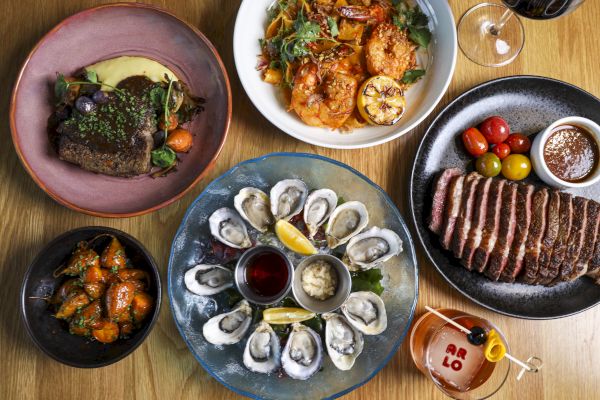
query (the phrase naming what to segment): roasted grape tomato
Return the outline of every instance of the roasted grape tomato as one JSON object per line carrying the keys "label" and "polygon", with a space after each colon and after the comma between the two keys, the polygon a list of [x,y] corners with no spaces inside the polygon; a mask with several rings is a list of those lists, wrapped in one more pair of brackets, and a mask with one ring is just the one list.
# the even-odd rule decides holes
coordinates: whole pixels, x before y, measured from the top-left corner
{"label": "roasted grape tomato", "polygon": [[521,154],[512,154],[505,158],[502,162],[502,173],[504,177],[510,180],[521,180],[526,178],[529,174],[531,170],[531,163],[529,158]]}
{"label": "roasted grape tomato", "polygon": [[508,137],[510,133],[509,126],[505,120],[498,116],[493,116],[486,119],[480,124],[479,128],[481,132],[489,144],[498,144],[504,142]]}
{"label": "roasted grape tomato", "polygon": [[482,134],[478,129],[472,127],[463,132],[462,137],[463,144],[464,144],[466,149],[472,156],[476,157],[480,156],[488,151],[489,147],[488,143],[485,138]]}
{"label": "roasted grape tomato", "polygon": [[496,154],[500,160],[502,160],[508,156],[511,152],[511,150],[510,146],[505,143],[500,143],[496,145],[495,145],[492,150],[494,154]]}
{"label": "roasted grape tomato", "polygon": [[531,143],[530,139],[526,136],[520,133],[513,133],[507,138],[506,143],[510,148],[512,153],[519,154],[523,154],[529,152],[531,147]]}
{"label": "roasted grape tomato", "polygon": [[482,155],[475,161],[476,167],[477,172],[486,177],[494,177],[496,176],[501,172],[502,164],[498,156],[493,153],[489,152]]}

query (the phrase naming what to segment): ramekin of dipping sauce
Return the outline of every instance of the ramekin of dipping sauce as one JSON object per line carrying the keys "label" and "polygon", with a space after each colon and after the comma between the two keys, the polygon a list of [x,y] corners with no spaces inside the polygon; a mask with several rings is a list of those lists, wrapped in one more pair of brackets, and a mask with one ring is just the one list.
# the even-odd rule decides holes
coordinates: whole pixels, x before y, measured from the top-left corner
{"label": "ramekin of dipping sauce", "polygon": [[[349,270],[341,260],[334,256],[323,254],[319,254],[305,258],[296,268],[292,288],[294,297],[300,306],[310,311],[317,313],[326,313],[337,309],[345,302],[349,295],[351,290],[351,276]],[[317,271],[323,264],[327,266],[329,273],[334,275],[333,284],[333,291],[323,296],[313,297],[315,292],[307,293],[304,287],[313,286],[313,290],[320,285],[329,287],[332,285],[328,282],[324,282],[324,276],[310,276],[315,274],[311,273],[310,269],[317,267]],[[313,282],[305,282],[308,278]]]}
{"label": "ramekin of dipping sauce", "polygon": [[589,186],[600,181],[600,126],[587,118],[579,117],[566,117],[556,121],[535,137],[531,150],[531,157],[532,165],[537,175],[547,184],[559,188],[579,188]]}
{"label": "ramekin of dipping sauce", "polygon": [[269,305],[277,302],[283,299],[289,293],[294,276],[294,267],[285,254],[280,250],[271,246],[258,246],[245,252],[240,258],[237,263],[234,274],[234,280],[238,290],[244,298],[250,302],[261,305]]}

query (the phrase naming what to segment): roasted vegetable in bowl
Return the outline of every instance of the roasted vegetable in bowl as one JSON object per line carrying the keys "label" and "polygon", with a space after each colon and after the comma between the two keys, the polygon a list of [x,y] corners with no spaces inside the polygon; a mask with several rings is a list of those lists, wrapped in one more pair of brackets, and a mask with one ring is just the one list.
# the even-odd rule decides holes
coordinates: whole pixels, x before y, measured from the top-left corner
{"label": "roasted vegetable in bowl", "polygon": [[[154,299],[146,291],[149,284],[148,274],[143,270],[134,268],[127,256],[122,245],[115,236],[103,234],[87,242],[79,242],[65,265],[55,271],[55,277],[66,276],[72,277],[64,282],[53,295],[50,300],[56,310],[55,315],[56,319],[64,320],[72,334],[91,338],[103,343],[111,343],[120,338],[129,337],[153,311]],[[96,241],[107,236],[111,240],[99,255],[91,245]]]}

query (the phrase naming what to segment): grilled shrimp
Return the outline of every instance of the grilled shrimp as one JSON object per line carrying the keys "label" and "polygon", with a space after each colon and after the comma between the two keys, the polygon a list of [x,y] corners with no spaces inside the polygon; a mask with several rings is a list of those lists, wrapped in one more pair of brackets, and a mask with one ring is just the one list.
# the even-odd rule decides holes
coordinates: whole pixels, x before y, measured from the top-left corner
{"label": "grilled shrimp", "polygon": [[369,24],[377,24],[385,22],[389,20],[389,7],[384,3],[377,3],[369,4],[372,2],[362,2],[366,5],[351,5],[338,7],[337,11],[341,16],[349,19],[368,23]]}
{"label": "grilled shrimp", "polygon": [[401,30],[393,24],[384,23],[377,26],[373,31],[365,47],[365,54],[369,73],[373,75],[386,75],[398,80],[403,77],[406,70],[413,68],[416,62],[415,57],[415,51],[416,45],[410,41],[405,30]]}
{"label": "grilled shrimp", "polygon": [[308,62],[301,67],[296,74],[291,97],[291,107],[305,123],[311,126],[328,127],[335,129],[341,127],[354,110],[356,103],[356,98],[358,83],[356,79],[346,71],[334,65],[328,68],[321,68],[316,62]]}

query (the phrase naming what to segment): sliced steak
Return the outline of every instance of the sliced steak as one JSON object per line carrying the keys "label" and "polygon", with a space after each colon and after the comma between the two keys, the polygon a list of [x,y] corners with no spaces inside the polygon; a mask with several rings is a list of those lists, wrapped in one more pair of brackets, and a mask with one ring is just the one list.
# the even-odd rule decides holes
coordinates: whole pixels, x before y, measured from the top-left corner
{"label": "sliced steak", "polygon": [[597,234],[600,221],[600,205],[593,201],[589,201],[587,209],[587,222],[582,246],[577,260],[575,265],[574,276],[572,279],[576,279],[586,274],[588,270],[588,266],[592,256],[593,256],[595,244],[598,240]]}
{"label": "sliced steak", "polygon": [[444,212],[446,203],[450,180],[454,177],[461,175],[461,170],[455,168],[445,170],[438,175],[434,183],[434,190],[432,207],[428,222],[430,230],[439,235],[441,232],[444,220]]}
{"label": "sliced steak", "polygon": [[482,176],[475,172],[466,175],[461,204],[460,212],[454,230],[451,248],[455,257],[460,258],[470,229],[474,209],[478,206],[474,205],[475,202],[476,192],[478,184],[482,179]]}
{"label": "sliced steak", "polygon": [[495,246],[497,240],[499,229],[499,224],[503,189],[507,182],[505,179],[498,179],[493,181],[490,190],[487,205],[485,225],[482,234],[482,239],[480,244],[473,254],[472,269],[481,273],[485,270],[489,256]]}
{"label": "sliced steak", "polygon": [[[543,242],[539,260],[540,266],[537,284],[548,285],[555,279],[559,272],[565,254],[573,219],[573,200],[571,195],[567,193],[559,193],[560,201],[558,219],[555,221],[553,213],[549,210],[548,217],[548,228]],[[549,243],[555,226],[557,227],[556,237],[552,246],[553,247],[549,247]],[[552,193],[551,198],[550,210],[552,207],[552,198],[555,192]]]}
{"label": "sliced steak", "polygon": [[461,175],[451,178],[451,179],[448,191],[447,203],[444,214],[444,221],[441,232],[440,241],[442,245],[445,249],[449,249],[452,239],[454,229],[456,225],[456,220],[460,211],[462,197],[462,193],[465,179],[465,177]]}
{"label": "sliced steak", "polygon": [[472,270],[472,261],[475,250],[479,247],[481,240],[486,218],[487,205],[489,196],[490,189],[492,182],[492,178],[485,178],[477,186],[475,200],[475,209],[472,215],[472,219],[469,232],[462,253],[461,262],[468,270]]}
{"label": "sliced steak", "polygon": [[547,188],[541,188],[534,193],[532,204],[532,216],[531,223],[526,243],[526,247],[523,262],[523,271],[522,281],[526,283],[531,284],[537,281],[537,276],[539,268],[538,260],[541,249],[541,243],[545,233],[546,229],[547,210],[550,196]]}
{"label": "sliced steak", "polygon": [[516,184],[507,184],[504,188],[502,198],[500,213],[500,226],[498,234],[498,238],[489,258],[489,264],[485,272],[486,276],[495,281],[499,279],[500,275],[508,261],[508,256],[515,233],[516,223],[516,211],[518,206],[517,201],[517,192],[518,188]]}
{"label": "sliced steak", "polygon": [[587,207],[590,200],[579,197],[574,197],[574,216],[571,231],[567,245],[565,256],[560,268],[560,273],[557,277],[557,281],[569,281],[575,278],[576,274],[576,270],[575,265],[584,242],[587,222]]}
{"label": "sliced steak", "polygon": [[[525,256],[525,268],[526,276],[524,277],[526,282],[534,284],[538,284],[541,277],[542,265],[546,264],[546,260],[551,256],[551,252],[559,230],[560,202],[560,192],[554,190],[549,192],[549,195],[546,216],[545,232],[541,241],[539,251],[537,256],[533,253]],[[535,280],[532,280],[532,276],[535,276]],[[537,265],[533,265],[534,261]],[[532,265],[528,265],[528,263],[532,263]]]}
{"label": "sliced steak", "polygon": [[532,200],[534,187],[530,185],[519,185],[517,192],[517,200],[516,225],[514,237],[507,263],[501,274],[500,279],[505,282],[514,282],[516,278],[521,271],[523,259],[525,252],[525,243],[528,236],[532,213]]}

